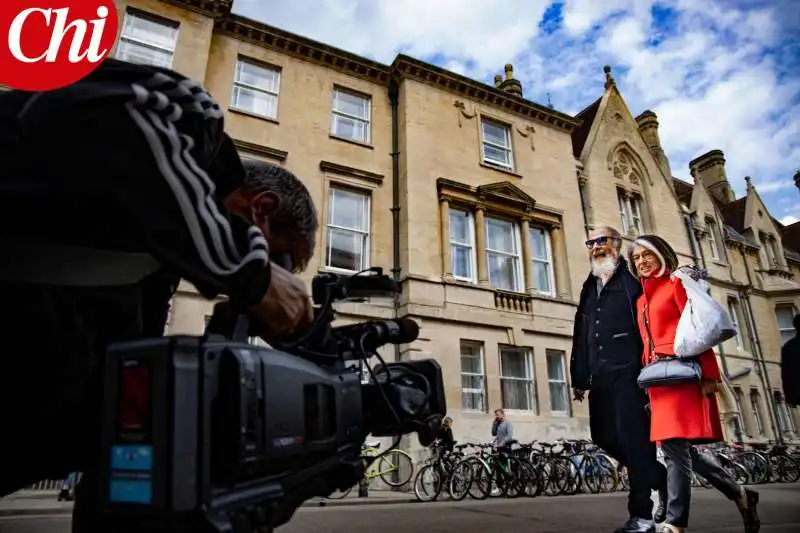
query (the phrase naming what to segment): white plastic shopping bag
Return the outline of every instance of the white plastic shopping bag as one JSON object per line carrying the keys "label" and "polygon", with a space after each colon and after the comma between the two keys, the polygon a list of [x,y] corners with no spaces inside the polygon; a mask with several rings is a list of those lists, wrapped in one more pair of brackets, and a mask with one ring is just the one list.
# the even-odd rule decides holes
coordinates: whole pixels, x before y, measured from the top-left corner
{"label": "white plastic shopping bag", "polygon": [[680,270],[676,270],[672,275],[681,280],[686,291],[688,302],[679,320],[674,341],[674,352],[677,357],[690,357],[698,355],[735,336],[736,332],[725,309],[707,293],[708,282],[694,280],[691,276]]}

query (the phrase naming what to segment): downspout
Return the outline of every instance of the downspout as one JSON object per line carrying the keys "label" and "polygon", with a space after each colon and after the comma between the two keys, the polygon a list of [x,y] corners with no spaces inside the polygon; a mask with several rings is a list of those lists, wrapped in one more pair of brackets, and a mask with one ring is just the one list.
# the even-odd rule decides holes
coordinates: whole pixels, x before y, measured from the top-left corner
{"label": "downspout", "polygon": [[579,194],[586,238],[589,236],[589,226],[587,208],[585,196],[585,188],[587,183],[587,179],[583,172],[583,167],[581,163],[576,160],[577,176],[579,187]]}
{"label": "downspout", "polygon": [[754,348],[754,362],[759,368],[759,374],[762,385],[765,389],[766,397],[766,403],[768,407],[770,422],[772,426],[776,439],[779,444],[783,442],[783,438],[780,432],[772,399],[772,391],[766,366],[763,356],[758,333],[755,327],[755,322],[749,297],[749,292],[752,288],[752,279],[750,272],[749,264],[743,247],[741,247],[740,252],[747,275],[748,284],[742,291],[745,310],[747,315],[749,334],[751,344]]}
{"label": "downspout", "polygon": [[[399,121],[398,117],[399,95],[399,88],[396,80],[392,78],[388,85],[388,94],[391,111],[392,149],[391,153],[392,163],[392,205],[391,209],[392,217],[393,261],[393,265],[391,270],[393,278],[396,282],[400,282],[401,263],[400,258],[400,192],[399,151]],[[396,293],[393,298],[393,315],[395,320],[399,319],[400,295]],[[400,345],[394,343],[395,361],[400,361],[402,356]]]}

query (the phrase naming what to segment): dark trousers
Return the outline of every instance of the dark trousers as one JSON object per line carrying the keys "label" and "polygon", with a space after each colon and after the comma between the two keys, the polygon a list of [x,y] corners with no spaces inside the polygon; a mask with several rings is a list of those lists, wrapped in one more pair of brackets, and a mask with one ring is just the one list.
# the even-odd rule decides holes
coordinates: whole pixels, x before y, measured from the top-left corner
{"label": "dark trousers", "polygon": [[653,503],[651,498],[652,490],[666,490],[666,469],[657,459],[656,445],[649,440],[649,416],[646,410],[648,400],[645,394],[637,385],[635,375],[626,375],[604,380],[602,386],[594,386],[589,393],[590,424],[592,440],[612,457],[628,469],[630,489],[628,497],[629,516],[652,520]]}
{"label": "dark trousers", "polygon": [[736,500],[742,496],[742,489],[730,475],[715,461],[710,457],[701,453],[686,439],[670,439],[661,443],[667,466],[667,517],[666,522],[674,526],[684,528],[688,527],[691,498],[691,485],[693,472],[707,480],[712,486],[724,494],[728,499]]}
{"label": "dark trousers", "polygon": [[[87,506],[102,485],[96,471],[100,450],[100,418],[102,410],[102,372],[105,347],[112,341],[137,338],[141,331],[140,289],[134,287],[118,290],[56,288],[0,282],[7,311],[0,325],[4,356],[0,362],[0,417],[3,421],[4,452],[0,457],[0,496],[16,491],[43,479],[62,479],[76,471],[83,472],[81,482],[77,484],[73,531],[114,531],[101,525]],[[69,439],[57,439],[65,434],[71,435]],[[53,446],[54,438],[58,440],[58,446]]]}

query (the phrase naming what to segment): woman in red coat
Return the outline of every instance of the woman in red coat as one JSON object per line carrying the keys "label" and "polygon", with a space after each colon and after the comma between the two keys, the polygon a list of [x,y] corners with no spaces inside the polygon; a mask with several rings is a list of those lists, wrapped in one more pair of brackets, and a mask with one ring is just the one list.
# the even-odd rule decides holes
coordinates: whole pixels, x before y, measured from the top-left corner
{"label": "woman in red coat", "polygon": [[[701,381],[648,388],[647,392],[650,400],[651,426],[651,440],[659,443],[666,459],[668,484],[667,519],[661,532],[680,532],[688,527],[692,471],[706,479],[736,504],[742,514],[746,533],[758,532],[760,524],[757,514],[758,493],[741,487],[726,471],[706,456],[697,452],[693,445],[716,442],[724,439],[717,400],[715,395],[721,381],[721,375],[713,349],[696,356],[702,373]],[[688,299],[682,282],[672,275],[678,265],[677,255],[667,242],[658,236],[646,235],[636,239],[629,253],[629,267],[634,275],[641,280],[643,292],[637,302],[637,315],[644,346],[643,364],[647,365],[662,357],[675,357],[673,347],[678,323]]]}

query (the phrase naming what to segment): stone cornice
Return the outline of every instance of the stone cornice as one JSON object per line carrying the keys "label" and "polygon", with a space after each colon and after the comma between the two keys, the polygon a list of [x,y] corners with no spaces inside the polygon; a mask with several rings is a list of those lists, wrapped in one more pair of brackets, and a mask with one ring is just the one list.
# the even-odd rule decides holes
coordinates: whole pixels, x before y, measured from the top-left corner
{"label": "stone cornice", "polygon": [[321,65],[381,84],[387,84],[391,76],[389,67],[362,57],[274,27],[233,14],[216,21],[215,30],[221,33],[243,41],[250,42],[258,46],[268,47],[297,58]]}
{"label": "stone cornice", "polygon": [[[506,92],[500,89],[468,78],[402,54],[397,56],[391,66],[386,65],[286,31],[234,14],[216,15],[216,31],[240,40],[277,50],[288,55],[311,62],[383,85],[388,85],[391,78],[402,79],[411,79],[435,86],[451,93],[467,97],[565,131],[570,131],[581,124],[581,120]],[[225,0],[161,0],[196,10],[226,2]],[[212,13],[218,13],[223,10],[218,6]]]}
{"label": "stone cornice", "polygon": [[233,141],[237,150],[239,150],[283,162],[287,159],[288,155],[287,151],[282,150],[245,141],[234,139]]}
{"label": "stone cornice", "polygon": [[230,15],[233,3],[233,0],[161,0],[162,2],[173,5],[208,16],[216,20],[222,19]]}
{"label": "stone cornice", "polygon": [[475,187],[445,178],[438,178],[436,184],[440,199],[449,201],[453,205],[471,210],[484,209],[490,212],[510,217],[515,219],[541,223],[551,228],[560,228],[563,213],[559,210],[539,204],[520,188],[509,182],[501,182]]}
{"label": "stone cornice", "polygon": [[412,79],[476,100],[482,101],[505,110],[552,126],[566,131],[570,131],[583,122],[581,120],[532,102],[523,98],[513,95],[495,87],[479,82],[402,54],[397,56],[392,65],[393,74],[397,77]]}
{"label": "stone cornice", "polygon": [[321,171],[351,177],[377,185],[381,185],[384,179],[383,175],[376,173],[340,164],[323,160],[321,160],[319,165]]}

